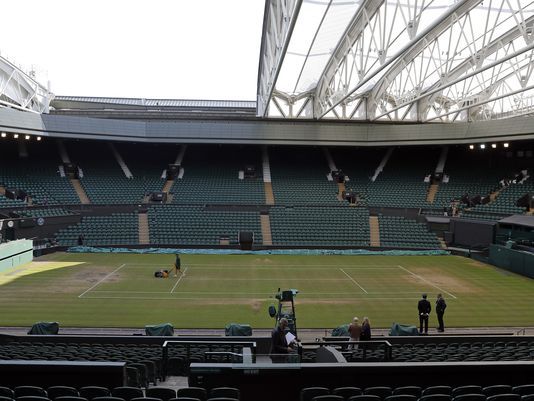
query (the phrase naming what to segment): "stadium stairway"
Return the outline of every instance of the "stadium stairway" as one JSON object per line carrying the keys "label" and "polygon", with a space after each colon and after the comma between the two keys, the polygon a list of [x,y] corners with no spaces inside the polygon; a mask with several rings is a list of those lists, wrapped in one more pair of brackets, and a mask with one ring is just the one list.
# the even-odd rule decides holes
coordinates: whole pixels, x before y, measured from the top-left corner
{"label": "stadium stairway", "polygon": [[274,205],[275,203],[274,195],[271,182],[265,182],[264,184],[265,200],[267,205]]}
{"label": "stadium stairway", "polygon": [[148,221],[148,213],[141,213],[141,211],[138,215],[138,226],[139,244],[144,245],[150,244],[149,226]]}
{"label": "stadium stairway", "polygon": [[261,214],[260,217],[262,235],[263,241],[263,245],[268,246],[272,246],[272,235],[271,231],[270,218],[268,214]]}
{"label": "stadium stairway", "polygon": [[80,200],[81,205],[82,204],[91,204],[91,202],[80,182],[79,179],[70,179],[70,181],[72,185]]}
{"label": "stadium stairway", "polygon": [[439,189],[439,184],[431,184],[429,187],[427,195],[427,202],[432,203],[430,204],[434,203],[435,198],[437,193]]}
{"label": "stadium stairway", "polygon": [[373,247],[380,247],[380,233],[378,216],[369,216],[370,236],[370,246]]}

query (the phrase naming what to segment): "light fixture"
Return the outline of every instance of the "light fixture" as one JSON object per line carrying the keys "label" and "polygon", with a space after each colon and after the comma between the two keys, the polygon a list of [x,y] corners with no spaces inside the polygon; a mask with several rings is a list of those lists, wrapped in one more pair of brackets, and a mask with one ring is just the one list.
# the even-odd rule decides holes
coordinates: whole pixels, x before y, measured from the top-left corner
{"label": "light fixture", "polygon": [[474,145],[470,144],[472,145],[469,145],[469,149],[472,150],[474,149]]}
{"label": "light fixture", "polygon": [[26,135],[25,138],[27,140],[31,139],[30,138],[30,135]]}
{"label": "light fixture", "polygon": [[4,132],[3,131],[0,135],[2,138],[6,138],[7,136],[8,135]]}
{"label": "light fixture", "polygon": [[480,149],[485,149],[486,145],[484,144],[480,144]]}
{"label": "light fixture", "polygon": [[37,141],[41,141],[41,136],[38,136],[37,139]]}
{"label": "light fixture", "polygon": [[14,134],[13,136],[16,140],[19,136],[18,134]]}
{"label": "light fixture", "polygon": [[509,147],[509,143],[505,143],[503,144],[504,148],[508,148]]}
{"label": "light fixture", "polygon": [[490,146],[494,149],[498,148],[497,147],[497,144],[494,143]]}

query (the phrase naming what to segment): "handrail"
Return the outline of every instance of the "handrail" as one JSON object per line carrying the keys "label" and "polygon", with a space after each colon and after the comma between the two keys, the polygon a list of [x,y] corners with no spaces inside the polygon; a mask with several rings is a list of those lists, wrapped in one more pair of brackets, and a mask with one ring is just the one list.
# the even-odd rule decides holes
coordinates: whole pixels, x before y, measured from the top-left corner
{"label": "handrail", "polygon": [[162,348],[163,376],[165,378],[168,372],[168,358],[169,360],[168,348],[173,345],[185,347],[187,361],[190,360],[191,354],[191,348],[194,346],[208,346],[208,352],[216,352],[212,350],[215,347],[225,346],[230,348],[230,352],[234,352],[237,350],[241,350],[246,347],[250,348],[253,356],[256,354],[256,342],[252,341],[231,341],[227,340],[211,341],[192,341],[168,340],[163,343]]}
{"label": "handrail", "polygon": [[341,347],[342,350],[348,350],[348,347],[354,345],[363,350],[363,355],[364,361],[367,357],[367,351],[371,346],[376,345],[384,345],[384,361],[392,361],[392,352],[393,346],[389,341],[385,340],[354,341],[346,340],[324,341],[324,340],[313,342],[305,342],[300,344],[303,346],[316,346],[320,347],[327,346],[336,346]]}

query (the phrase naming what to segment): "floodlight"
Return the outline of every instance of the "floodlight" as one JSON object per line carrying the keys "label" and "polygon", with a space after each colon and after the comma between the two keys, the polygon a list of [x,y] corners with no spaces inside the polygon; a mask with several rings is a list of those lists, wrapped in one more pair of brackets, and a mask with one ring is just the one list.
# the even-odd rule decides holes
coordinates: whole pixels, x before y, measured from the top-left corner
{"label": "floodlight", "polygon": [[14,134],[13,136],[16,140],[19,136],[18,134]]}
{"label": "floodlight", "polygon": [[497,144],[494,143],[490,146],[494,149],[498,148],[497,147]]}
{"label": "floodlight", "polygon": [[509,143],[505,143],[503,144],[504,148],[508,148],[509,147]]}
{"label": "floodlight", "polygon": [[30,138],[30,135],[26,135],[25,138],[27,140],[31,139]]}
{"label": "floodlight", "polygon": [[480,144],[480,149],[485,149],[486,145],[484,144]]}
{"label": "floodlight", "polygon": [[472,145],[469,145],[469,149],[472,150],[474,149],[474,145],[470,144]]}
{"label": "floodlight", "polygon": [[6,138],[7,134],[4,132],[3,131],[0,135],[2,138]]}
{"label": "floodlight", "polygon": [[38,136],[37,139],[37,141],[41,141],[41,136]]}

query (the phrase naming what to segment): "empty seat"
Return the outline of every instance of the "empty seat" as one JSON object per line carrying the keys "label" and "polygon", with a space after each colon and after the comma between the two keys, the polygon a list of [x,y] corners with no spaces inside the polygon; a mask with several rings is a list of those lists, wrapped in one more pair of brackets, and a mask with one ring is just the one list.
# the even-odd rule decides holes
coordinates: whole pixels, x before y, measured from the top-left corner
{"label": "empty seat", "polygon": [[78,397],[79,395],[78,390],[73,387],[63,386],[52,386],[47,389],[48,397],[53,400],[54,400],[59,397],[70,396]]}
{"label": "empty seat", "polygon": [[463,386],[455,387],[452,391],[451,395],[454,397],[465,394],[483,394],[482,389],[482,387],[477,385],[467,385]]}
{"label": "empty seat", "polygon": [[148,397],[152,397],[159,398],[163,401],[167,401],[171,399],[172,398],[176,398],[177,395],[176,390],[170,388],[160,387],[153,387],[146,390],[146,396]]}
{"label": "empty seat", "polygon": [[337,395],[341,396],[346,400],[352,396],[361,395],[363,394],[361,388],[357,387],[338,387],[340,388],[335,388],[332,392],[333,395]]}
{"label": "empty seat", "polygon": [[1,396],[12,399],[16,397],[15,396],[14,392],[11,388],[0,386],[0,396]]}
{"label": "empty seat", "polygon": [[381,399],[379,396],[375,395],[357,395],[349,398],[348,401],[381,401]]}
{"label": "empty seat", "polygon": [[33,386],[17,386],[14,390],[15,398],[19,398],[25,396],[37,396],[41,397],[48,398],[47,392],[42,388],[41,387]]}
{"label": "empty seat", "polygon": [[509,385],[492,385],[490,386],[484,387],[482,390],[484,394],[488,397],[495,395],[502,394],[508,394],[512,393],[512,387]]}
{"label": "empty seat", "polygon": [[110,392],[108,388],[97,386],[84,386],[79,389],[79,393],[81,397],[86,398],[89,400],[91,400],[97,397],[105,397],[110,395]]}
{"label": "empty seat", "polygon": [[139,388],[126,386],[121,386],[123,387],[117,387],[113,389],[111,393],[113,397],[121,398],[125,400],[125,401],[129,401],[134,398],[139,398],[144,397],[143,391]]}
{"label": "empty seat", "polygon": [[230,387],[219,387],[215,388],[212,388],[209,393],[209,397],[210,399],[215,398],[233,398],[239,400],[240,398],[240,390],[236,388]]}
{"label": "empty seat", "polygon": [[391,387],[383,386],[374,386],[372,387],[368,387],[364,389],[364,395],[375,395],[381,398],[381,399],[385,399],[387,397],[392,395],[392,391]]}
{"label": "empty seat", "polygon": [[433,386],[425,388],[422,392],[423,396],[427,395],[436,394],[444,394],[451,395],[452,393],[452,387],[450,386],[443,385],[439,386]]}
{"label": "empty seat", "polygon": [[85,398],[77,396],[59,396],[61,397],[56,397],[54,401],[90,401]]}
{"label": "empty seat", "polygon": [[404,386],[400,387],[397,387],[393,390],[392,395],[412,395],[418,398],[421,396],[422,391],[421,387],[417,386]]}
{"label": "empty seat", "polygon": [[486,396],[483,394],[478,394],[474,393],[472,394],[465,394],[459,395],[453,398],[453,401],[486,401]]}
{"label": "empty seat", "polygon": [[417,401],[417,397],[413,395],[405,394],[399,394],[395,395],[392,395],[385,398],[384,401]]}
{"label": "empty seat", "polygon": [[509,393],[505,393],[503,394],[498,394],[491,396],[487,397],[487,401],[520,401],[522,397],[518,394]]}
{"label": "empty seat", "polygon": [[522,396],[525,395],[529,395],[534,394],[534,384],[528,384],[526,385],[522,385],[516,386],[512,388],[512,393],[518,394]]}
{"label": "empty seat", "polygon": [[303,388],[300,393],[300,401],[310,401],[315,397],[323,395],[327,395],[330,394],[330,390],[328,388],[324,387],[306,387],[308,388]]}
{"label": "empty seat", "polygon": [[196,398],[200,400],[201,401],[206,401],[207,397],[207,393],[206,389],[198,387],[190,387],[186,388],[181,388],[177,390],[177,398],[189,397],[190,398]]}
{"label": "empty seat", "polygon": [[338,395],[328,394],[327,395],[317,396],[312,399],[314,401],[344,401],[344,398]]}
{"label": "empty seat", "polygon": [[425,395],[419,398],[419,401],[451,401],[452,399],[452,397],[450,395],[446,394],[427,394],[429,395]]}

